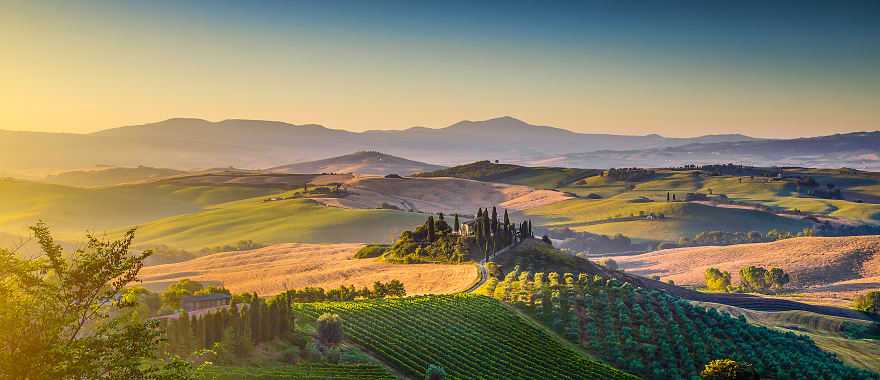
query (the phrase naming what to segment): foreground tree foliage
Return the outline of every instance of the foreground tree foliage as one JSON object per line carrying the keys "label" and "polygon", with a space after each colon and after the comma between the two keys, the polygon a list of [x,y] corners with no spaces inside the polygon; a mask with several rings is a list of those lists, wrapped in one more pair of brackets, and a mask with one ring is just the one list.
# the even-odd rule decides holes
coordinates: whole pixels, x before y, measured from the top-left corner
{"label": "foreground tree foliage", "polygon": [[129,248],[134,237],[134,230],[129,230],[121,240],[106,241],[87,234],[87,247],[68,254],[54,241],[46,224],[39,223],[31,229],[42,250],[42,256],[30,259],[19,258],[12,252],[0,249],[0,356],[0,379],[181,379],[196,378],[189,364],[175,360],[166,364],[156,357],[160,334],[154,322],[142,322],[122,311],[133,306],[130,297],[124,297],[126,286],[134,281],[150,252],[131,254]]}

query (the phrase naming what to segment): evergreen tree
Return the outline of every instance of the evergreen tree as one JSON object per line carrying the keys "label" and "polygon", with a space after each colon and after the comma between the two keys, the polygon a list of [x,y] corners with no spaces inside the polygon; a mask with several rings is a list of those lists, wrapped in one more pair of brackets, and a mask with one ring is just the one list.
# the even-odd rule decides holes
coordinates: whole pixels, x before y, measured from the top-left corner
{"label": "evergreen tree", "polygon": [[426,221],[427,237],[427,242],[431,242],[435,241],[435,233],[436,235],[435,229],[434,220],[433,216],[429,216],[427,222]]}
{"label": "evergreen tree", "polygon": [[497,235],[498,229],[498,218],[497,211],[495,206],[494,205],[492,209],[491,220],[491,232],[493,236]]}
{"label": "evergreen tree", "polygon": [[460,231],[460,223],[458,214],[456,213],[454,216],[454,232],[459,233]]}

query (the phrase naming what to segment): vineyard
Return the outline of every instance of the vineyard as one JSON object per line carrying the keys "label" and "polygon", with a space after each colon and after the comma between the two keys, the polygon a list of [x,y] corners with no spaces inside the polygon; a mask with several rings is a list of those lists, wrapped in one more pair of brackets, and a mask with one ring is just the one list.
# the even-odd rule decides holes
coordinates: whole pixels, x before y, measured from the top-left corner
{"label": "vineyard", "polygon": [[427,367],[432,364],[441,366],[451,379],[477,379],[486,378],[509,379],[539,378],[552,379],[630,379],[632,376],[596,361],[591,360],[567,345],[549,332],[518,315],[497,301],[485,296],[459,294],[455,295],[428,296],[354,302],[329,302],[293,305],[294,310],[306,318],[315,318],[325,312],[337,313],[342,319],[346,336],[381,357],[383,361],[416,378],[424,378]]}
{"label": "vineyard", "polygon": [[863,379],[878,378],[877,374],[846,366],[834,356],[821,350],[807,337],[748,324],[744,318],[736,319],[710,308],[698,307],[664,292],[640,288],[611,279],[583,274],[576,277],[571,274],[521,272],[516,268],[499,281],[488,281],[479,292],[511,304],[536,318],[561,335],[585,348],[589,352],[622,369],[653,379],[687,379],[697,377],[705,364],[713,359],[726,358],[751,363],[762,378],[789,379]]}
{"label": "vineyard", "polygon": [[207,377],[219,380],[274,380],[287,379],[310,380],[392,380],[397,378],[385,368],[377,364],[303,364],[291,366],[256,367],[244,367],[210,366],[206,372]]}

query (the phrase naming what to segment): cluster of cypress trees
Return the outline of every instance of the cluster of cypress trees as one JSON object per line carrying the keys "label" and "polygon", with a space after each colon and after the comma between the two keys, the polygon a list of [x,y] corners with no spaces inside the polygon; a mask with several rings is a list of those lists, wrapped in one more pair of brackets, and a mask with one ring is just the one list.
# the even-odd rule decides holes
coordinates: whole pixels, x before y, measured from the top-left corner
{"label": "cluster of cypress trees", "polygon": [[497,210],[493,205],[491,212],[491,217],[488,209],[478,209],[475,219],[475,224],[474,229],[476,241],[483,253],[484,258],[487,259],[501,249],[517,242],[523,241],[524,239],[533,237],[531,221],[527,220],[523,221],[518,227],[510,221],[507,211],[504,209],[503,220],[499,221]]}
{"label": "cluster of cypress trees", "polygon": [[200,349],[213,348],[228,352],[235,357],[247,356],[256,344],[282,337],[289,333],[294,323],[294,317],[291,311],[289,297],[277,297],[267,302],[254,294],[249,303],[239,304],[234,303],[229,307],[199,316],[190,316],[185,312],[177,319],[165,321],[167,351],[185,357]]}

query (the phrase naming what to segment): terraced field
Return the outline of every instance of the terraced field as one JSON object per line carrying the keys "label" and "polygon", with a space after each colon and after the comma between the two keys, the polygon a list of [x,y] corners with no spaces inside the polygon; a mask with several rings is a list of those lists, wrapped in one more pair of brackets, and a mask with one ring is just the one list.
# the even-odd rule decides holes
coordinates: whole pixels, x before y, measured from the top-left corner
{"label": "terraced field", "polygon": [[492,299],[482,296],[459,294],[354,302],[333,302],[293,305],[296,311],[310,318],[315,318],[325,312],[337,313],[342,318],[347,337],[377,355],[385,362],[415,378],[424,378],[426,368],[431,364],[442,366],[451,379],[497,378],[502,379],[628,379],[634,377],[587,357],[552,334]]}

